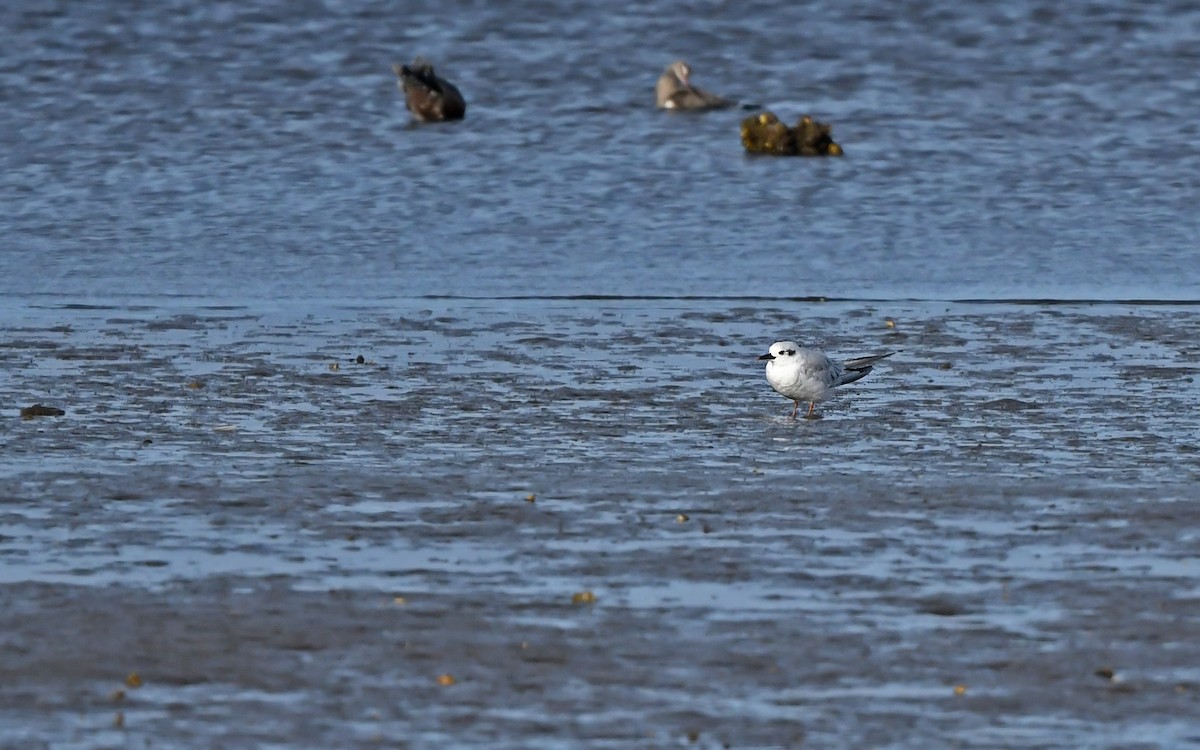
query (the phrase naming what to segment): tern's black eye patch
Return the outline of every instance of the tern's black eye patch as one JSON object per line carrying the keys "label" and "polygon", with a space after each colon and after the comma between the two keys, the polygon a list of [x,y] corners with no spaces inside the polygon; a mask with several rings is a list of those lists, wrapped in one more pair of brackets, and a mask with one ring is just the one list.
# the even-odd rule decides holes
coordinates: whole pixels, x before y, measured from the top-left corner
{"label": "tern's black eye patch", "polygon": [[796,350],[792,349],[788,349],[781,353],[791,356],[796,354]]}

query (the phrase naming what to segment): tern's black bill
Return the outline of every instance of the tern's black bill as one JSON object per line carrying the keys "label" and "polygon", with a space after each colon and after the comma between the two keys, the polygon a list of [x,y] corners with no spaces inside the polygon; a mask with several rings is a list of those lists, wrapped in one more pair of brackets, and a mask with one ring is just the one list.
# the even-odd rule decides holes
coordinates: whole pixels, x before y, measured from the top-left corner
{"label": "tern's black bill", "polygon": [[758,359],[761,360],[771,360],[775,359],[775,356],[769,353],[759,356]]}

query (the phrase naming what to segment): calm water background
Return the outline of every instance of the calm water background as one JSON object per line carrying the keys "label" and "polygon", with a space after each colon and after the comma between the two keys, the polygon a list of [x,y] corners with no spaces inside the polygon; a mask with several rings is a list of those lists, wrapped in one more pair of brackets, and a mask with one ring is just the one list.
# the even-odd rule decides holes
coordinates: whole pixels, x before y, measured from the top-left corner
{"label": "calm water background", "polygon": [[[576,294],[834,296],[1195,298],[1200,166],[1200,13],[1190,1],[1131,6],[1123,3],[842,3],[634,4],[624,11],[601,10],[588,3],[406,3],[403,7],[356,3],[61,4],[13,2],[0,11],[7,38],[0,66],[1,195],[6,208],[3,293],[95,297],[172,295],[243,299]],[[690,60],[700,84],[768,107],[788,120],[807,112],[831,122],[851,159],[802,161],[745,158],[737,139],[738,112],[668,117],[649,106],[656,75],[675,56]],[[429,56],[469,97],[470,117],[458,126],[411,128],[388,66],[419,54]]]}
{"label": "calm water background", "polygon": [[[0,436],[0,747],[874,747],[1171,748],[1200,746],[1199,544],[1200,362],[1200,8],[1193,3],[643,3],[615,9],[590,3],[15,3],[0,6],[0,396],[10,416]],[[652,85],[665,64],[682,57],[701,86],[794,118],[806,113],[831,122],[847,157],[824,160],[748,158],[738,143],[739,111],[686,115],[655,111]],[[755,356],[783,336],[821,343],[842,355],[901,350],[817,421],[787,421],[788,404],[767,390]],[[389,64],[425,54],[469,99],[464,123],[412,125]],[[62,419],[18,420],[16,409],[39,401],[67,409]]]}

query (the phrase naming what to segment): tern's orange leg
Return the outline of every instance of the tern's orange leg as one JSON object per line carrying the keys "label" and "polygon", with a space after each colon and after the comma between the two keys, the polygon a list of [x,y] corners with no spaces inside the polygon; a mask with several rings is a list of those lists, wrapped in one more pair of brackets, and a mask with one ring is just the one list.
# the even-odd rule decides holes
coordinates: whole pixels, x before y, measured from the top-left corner
{"label": "tern's orange leg", "polygon": [[794,401],[794,408],[790,418],[794,419],[797,415],[799,407],[799,401]]}
{"label": "tern's orange leg", "polygon": [[810,402],[810,406],[806,416],[808,418],[812,418],[814,414],[815,410],[815,402]]}

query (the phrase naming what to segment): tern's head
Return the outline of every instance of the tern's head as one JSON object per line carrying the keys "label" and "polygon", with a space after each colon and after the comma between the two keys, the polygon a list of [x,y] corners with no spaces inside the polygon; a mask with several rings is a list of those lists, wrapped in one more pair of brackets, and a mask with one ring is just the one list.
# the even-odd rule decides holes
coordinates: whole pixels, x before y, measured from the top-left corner
{"label": "tern's head", "polygon": [[772,361],[779,359],[787,360],[796,356],[800,348],[796,342],[790,341],[780,341],[771,345],[768,353],[760,356],[758,359]]}

